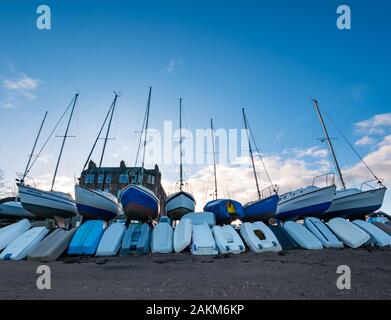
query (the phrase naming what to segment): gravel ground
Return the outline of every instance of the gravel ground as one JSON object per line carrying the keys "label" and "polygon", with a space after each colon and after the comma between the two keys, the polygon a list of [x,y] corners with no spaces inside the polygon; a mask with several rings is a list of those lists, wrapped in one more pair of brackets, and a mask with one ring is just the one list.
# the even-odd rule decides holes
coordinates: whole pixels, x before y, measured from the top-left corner
{"label": "gravel ground", "polygon": [[[277,254],[273,253],[256,254],[246,253],[236,256],[196,257],[187,253],[179,254],[135,256],[102,258],[92,257],[66,257],[61,260],[49,263],[51,271],[51,290],[39,290],[36,285],[37,276],[36,269],[41,263],[26,261],[0,261],[0,299],[181,299],[321,299],[391,299],[391,248],[362,248],[357,250],[350,249],[309,251],[297,250]],[[351,269],[351,290],[339,290],[336,285],[338,275],[336,271],[339,265],[348,265]]]}

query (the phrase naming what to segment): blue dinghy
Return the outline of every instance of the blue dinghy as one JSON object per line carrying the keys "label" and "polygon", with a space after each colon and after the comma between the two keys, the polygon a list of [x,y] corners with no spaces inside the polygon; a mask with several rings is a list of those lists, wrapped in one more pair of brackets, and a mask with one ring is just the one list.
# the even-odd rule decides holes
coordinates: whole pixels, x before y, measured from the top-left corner
{"label": "blue dinghy", "polygon": [[287,221],[289,222],[284,223],[283,227],[295,241],[298,245],[305,249],[310,250],[314,250],[323,249],[323,246],[321,242],[307,229],[302,225],[298,223],[291,221]]}
{"label": "blue dinghy", "polygon": [[269,226],[269,227],[276,237],[282,248],[282,250],[286,251],[287,250],[291,250],[299,248],[297,244],[294,240],[282,226]]}
{"label": "blue dinghy", "polygon": [[96,252],[96,256],[115,256],[121,246],[121,244],[125,231],[125,224],[120,222],[113,223],[107,228],[102,237]]}
{"label": "blue dinghy", "polygon": [[371,240],[373,244],[380,247],[391,246],[391,236],[376,226],[366,221],[360,220],[356,220],[352,222],[366,232],[371,236]]}
{"label": "blue dinghy", "polygon": [[239,202],[229,199],[219,199],[213,200],[208,202],[204,207],[204,211],[209,212],[213,212],[215,215],[217,224],[228,224],[237,219],[243,219],[244,213],[243,206]]}
{"label": "blue dinghy", "polygon": [[121,256],[125,255],[134,254],[144,254],[148,253],[150,248],[151,230],[147,223],[130,224],[125,233],[122,241],[122,245],[120,251]]}
{"label": "blue dinghy", "polygon": [[311,217],[312,218],[305,218],[304,223],[305,227],[312,232],[312,233],[322,244],[325,248],[342,248],[345,246],[344,245],[335,235],[320,219]]}
{"label": "blue dinghy", "polygon": [[85,222],[77,231],[72,240],[68,249],[68,255],[94,255],[97,249],[99,243],[103,235],[106,225],[105,221],[95,220],[91,220]]}

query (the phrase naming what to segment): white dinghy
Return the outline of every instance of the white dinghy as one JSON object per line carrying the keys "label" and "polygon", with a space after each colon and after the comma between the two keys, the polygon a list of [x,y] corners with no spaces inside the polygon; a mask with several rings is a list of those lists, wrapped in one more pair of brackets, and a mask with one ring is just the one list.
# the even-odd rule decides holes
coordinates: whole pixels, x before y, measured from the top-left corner
{"label": "white dinghy", "polygon": [[291,221],[287,221],[289,222],[284,223],[283,227],[296,242],[299,246],[305,249],[310,250],[316,250],[323,249],[323,246],[321,242],[307,229],[302,225],[298,223]]}
{"label": "white dinghy", "polygon": [[366,232],[371,236],[371,240],[373,244],[379,247],[391,246],[391,236],[386,233],[382,230],[374,225],[366,221],[360,220],[356,220],[352,222]]}
{"label": "white dinghy", "polygon": [[328,225],[332,231],[336,234],[338,238],[342,241],[348,246],[352,248],[357,248],[369,242],[371,238],[369,234],[362,230],[361,228],[345,219],[341,218],[336,218],[329,220]]}
{"label": "white dinghy", "polygon": [[174,239],[173,241],[174,251],[178,253],[183,251],[188,247],[190,246],[192,237],[192,224],[191,220],[187,219],[182,219],[176,226],[174,232]]}
{"label": "white dinghy", "polygon": [[191,254],[195,255],[217,255],[218,253],[217,247],[211,230],[207,223],[199,224],[193,225],[192,236]]}
{"label": "white dinghy", "polygon": [[248,246],[252,251],[257,253],[269,251],[278,252],[282,250],[281,246],[273,232],[262,222],[258,221],[253,223],[247,222],[243,224],[240,230],[240,234]]}
{"label": "white dinghy", "polygon": [[343,244],[333,233],[320,219],[311,217],[312,218],[305,218],[304,223],[305,227],[312,232],[312,233],[322,244],[325,248],[343,248],[344,246]]}
{"label": "white dinghy", "polygon": [[166,216],[162,216],[159,223],[155,226],[152,232],[151,243],[151,249],[152,253],[171,253],[173,250],[173,230],[171,226],[171,220]]}
{"label": "white dinghy", "polygon": [[225,225],[221,226],[215,226],[211,229],[214,236],[216,243],[220,253],[225,254],[231,253],[233,254],[237,254],[241,253],[245,251],[245,247],[243,242],[239,235],[231,225]]}
{"label": "white dinghy", "polygon": [[49,230],[45,227],[34,227],[24,233],[17,238],[13,241],[4,249],[0,255],[0,259],[7,260],[20,260],[26,257],[43,238],[48,234]]}
{"label": "white dinghy", "polygon": [[30,228],[30,222],[26,219],[24,219],[18,222],[7,226],[0,229],[0,251],[7,247],[12,241],[21,235],[25,232]]}

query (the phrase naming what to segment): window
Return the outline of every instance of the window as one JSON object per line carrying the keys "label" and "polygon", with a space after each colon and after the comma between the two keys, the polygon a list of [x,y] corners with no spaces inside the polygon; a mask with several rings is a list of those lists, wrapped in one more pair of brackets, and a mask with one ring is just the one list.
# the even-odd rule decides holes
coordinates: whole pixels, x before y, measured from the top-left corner
{"label": "window", "polygon": [[111,183],[112,181],[112,175],[111,174],[107,174],[106,179],[106,183]]}
{"label": "window", "polygon": [[147,182],[149,184],[154,184],[155,180],[155,177],[150,175],[148,175]]}
{"label": "window", "polygon": [[90,174],[89,183],[94,183],[95,177],[95,175],[94,174]]}
{"label": "window", "polygon": [[94,183],[94,174],[86,174],[85,177],[85,182],[86,184],[90,183]]}
{"label": "window", "polygon": [[104,174],[99,174],[98,179],[98,183],[101,184],[103,183],[104,179]]}
{"label": "window", "polygon": [[127,174],[121,174],[119,178],[119,183],[121,183],[125,184],[129,183],[129,178]]}
{"label": "window", "polygon": [[132,178],[132,183],[134,184],[138,183],[137,182],[138,175],[133,175]]}

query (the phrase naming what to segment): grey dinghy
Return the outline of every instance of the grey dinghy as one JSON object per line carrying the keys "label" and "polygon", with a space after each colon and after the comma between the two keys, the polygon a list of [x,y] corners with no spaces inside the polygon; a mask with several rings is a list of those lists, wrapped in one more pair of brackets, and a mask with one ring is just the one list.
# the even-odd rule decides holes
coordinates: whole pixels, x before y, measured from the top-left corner
{"label": "grey dinghy", "polygon": [[307,229],[309,229],[322,244],[325,248],[342,248],[345,246],[344,245],[333,233],[320,219],[310,217],[312,218],[307,218],[304,220],[304,224]]}
{"label": "grey dinghy", "polygon": [[46,262],[57,260],[61,255],[68,247],[76,231],[76,227],[70,230],[65,230],[59,227],[43,240],[31,251],[27,257],[28,260],[34,260]]}

